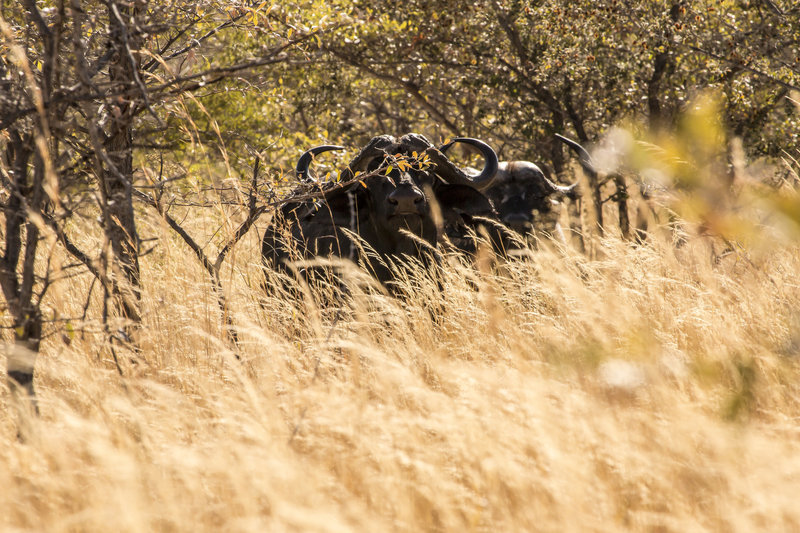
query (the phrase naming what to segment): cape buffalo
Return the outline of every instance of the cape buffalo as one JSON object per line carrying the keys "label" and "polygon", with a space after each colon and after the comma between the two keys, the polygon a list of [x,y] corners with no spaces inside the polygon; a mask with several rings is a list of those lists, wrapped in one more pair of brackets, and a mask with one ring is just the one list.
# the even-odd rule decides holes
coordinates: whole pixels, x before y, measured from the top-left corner
{"label": "cape buffalo", "polygon": [[563,235],[559,223],[561,203],[564,198],[577,198],[577,183],[567,186],[557,185],[547,178],[538,166],[528,161],[505,161],[500,163],[494,184],[486,191],[486,195],[491,199],[498,213],[499,220],[511,229],[523,236],[538,234],[557,237],[563,240]]}
{"label": "cape buffalo", "polygon": [[[472,217],[492,215],[494,211],[491,203],[482,192],[492,185],[498,166],[497,156],[490,146],[478,139],[460,138],[437,148],[421,135],[409,134],[398,139],[387,135],[374,137],[340,174],[337,181],[320,183],[310,176],[309,165],[315,155],[342,147],[330,145],[312,148],[300,157],[296,169],[297,177],[306,185],[296,192],[299,199],[289,201],[282,206],[265,233],[262,245],[262,256],[267,266],[289,274],[295,261],[321,257],[338,257],[360,262],[384,285],[393,279],[392,262],[403,255],[427,261],[445,231],[456,232],[460,224],[469,224]],[[485,161],[483,170],[477,176],[470,176],[448,159],[443,151],[455,143],[469,144],[480,150]]]}

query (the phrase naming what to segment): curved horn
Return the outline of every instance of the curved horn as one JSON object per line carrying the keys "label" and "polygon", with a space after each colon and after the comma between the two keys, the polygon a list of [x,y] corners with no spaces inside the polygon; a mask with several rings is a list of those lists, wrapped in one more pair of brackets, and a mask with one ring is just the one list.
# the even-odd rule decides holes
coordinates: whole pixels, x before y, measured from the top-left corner
{"label": "curved horn", "polygon": [[555,134],[556,139],[557,138],[575,151],[578,156],[580,165],[586,173],[590,175],[593,179],[597,179],[598,173],[590,155],[580,144],[559,134]]}
{"label": "curved horn", "polygon": [[354,177],[357,173],[365,171],[373,159],[386,157],[387,149],[394,145],[395,141],[394,137],[387,135],[381,135],[372,138],[369,142],[351,161],[342,173],[342,179],[348,180]]}
{"label": "curved horn", "polygon": [[574,200],[579,196],[578,188],[579,180],[577,180],[569,186],[555,185],[556,190],[561,194]]}
{"label": "curved horn", "polygon": [[519,160],[517,161],[508,161],[501,163],[502,170],[506,172],[510,175],[521,173],[532,177],[532,183],[535,183],[537,188],[540,188],[537,194],[543,194],[546,196],[555,195],[561,197],[568,197],[575,200],[579,194],[578,188],[579,180],[571,184],[566,186],[558,184],[552,180],[549,173],[545,173],[539,166],[529,161]]}
{"label": "curved horn", "polygon": [[468,185],[480,191],[486,190],[494,183],[496,174],[499,167],[499,162],[497,154],[489,145],[484,142],[474,138],[459,137],[441,146],[438,150],[444,154],[450,147],[457,143],[469,144],[479,149],[485,161],[483,170],[477,176],[471,177],[467,176],[463,171],[454,165],[445,157],[445,158],[452,168],[442,168],[442,166],[438,161],[434,161],[437,165],[437,169],[442,177],[451,184],[461,184]]}
{"label": "curved horn", "polygon": [[335,145],[320,145],[312,148],[303,153],[299,159],[296,166],[296,176],[301,183],[308,183],[312,181],[308,174],[310,164],[314,156],[328,151],[345,149],[344,147]]}
{"label": "curved horn", "polygon": [[545,179],[546,181],[551,188],[553,193],[557,193],[563,197],[567,197],[574,200],[579,197],[578,185],[580,180],[577,180],[573,183],[567,186],[557,184],[546,178]]}

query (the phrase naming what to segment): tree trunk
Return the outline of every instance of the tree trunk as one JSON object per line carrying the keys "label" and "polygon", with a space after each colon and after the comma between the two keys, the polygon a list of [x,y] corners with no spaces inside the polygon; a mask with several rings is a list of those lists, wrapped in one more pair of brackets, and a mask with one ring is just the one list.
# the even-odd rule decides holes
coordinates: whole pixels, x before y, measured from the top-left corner
{"label": "tree trunk", "polygon": [[[647,102],[650,131],[660,131],[668,126],[671,118],[663,108],[660,98],[662,81],[673,73],[675,69],[675,62],[674,53],[670,46],[669,38],[664,37],[662,44],[662,50],[654,55],[653,72],[647,83]],[[677,22],[680,16],[681,1],[675,1],[671,7],[670,12],[670,19],[673,24]]]}
{"label": "tree trunk", "polygon": [[595,172],[589,172],[584,168],[591,192],[593,208],[594,208],[596,225],[600,235],[604,236],[604,231],[603,200],[602,195],[602,185],[600,182],[599,175]]}
{"label": "tree trunk", "polygon": [[582,199],[568,201],[568,209],[570,229],[569,236],[570,234],[569,242],[577,244],[577,248],[580,253],[585,253],[586,248],[582,223],[581,206]]}
{"label": "tree trunk", "polygon": [[104,189],[104,204],[105,231],[114,255],[113,268],[115,275],[115,297],[117,309],[121,316],[135,323],[140,321],[139,307],[140,297],[140,272],[138,254],[139,249],[133,205],[133,127],[137,108],[134,97],[139,89],[137,83],[141,64],[138,52],[142,40],[131,22],[136,14],[135,7],[117,5],[113,0],[109,0],[108,5],[111,41],[114,52],[109,68],[110,93],[127,93],[110,104],[109,128],[105,139],[104,147],[108,157],[103,168],[102,185]]}
{"label": "tree trunk", "polygon": [[[591,191],[592,201],[595,213],[597,228],[601,236],[604,234],[603,199],[602,198],[602,186],[599,175],[595,169],[582,165]],[[585,145],[588,141],[588,135],[585,129],[583,118],[579,115],[572,102],[571,86],[568,85],[565,92],[565,96],[564,100],[567,112],[573,125],[577,136],[580,143]]]}
{"label": "tree trunk", "polygon": [[628,213],[628,197],[627,185],[623,176],[619,174],[614,174],[613,179],[616,187],[616,191],[615,195],[618,208],[619,220],[619,224],[622,237],[626,240],[630,240],[630,221]]}
{"label": "tree trunk", "polygon": [[[5,240],[3,254],[0,258],[0,285],[8,310],[12,317],[14,341],[7,354],[7,380],[11,391],[23,390],[32,400],[35,411],[34,365],[42,334],[42,319],[38,302],[34,299],[35,263],[36,252],[39,240],[39,228],[27,218],[27,208],[38,210],[44,200],[43,183],[44,165],[40,157],[34,152],[32,135],[21,136],[18,131],[11,131],[4,162],[11,170],[8,174],[9,181],[5,184],[10,195],[5,208]],[[33,180],[29,175],[33,158]],[[19,266],[22,257],[21,273]],[[23,243],[23,229],[25,238]]]}

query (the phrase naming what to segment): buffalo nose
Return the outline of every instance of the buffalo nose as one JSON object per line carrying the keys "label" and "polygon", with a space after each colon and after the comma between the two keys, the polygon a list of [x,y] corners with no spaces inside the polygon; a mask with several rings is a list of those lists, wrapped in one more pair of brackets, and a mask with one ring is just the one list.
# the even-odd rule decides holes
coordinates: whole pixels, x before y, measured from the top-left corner
{"label": "buffalo nose", "polygon": [[388,203],[394,207],[394,214],[419,214],[421,211],[421,206],[424,200],[424,195],[418,188],[411,186],[398,186],[387,198]]}

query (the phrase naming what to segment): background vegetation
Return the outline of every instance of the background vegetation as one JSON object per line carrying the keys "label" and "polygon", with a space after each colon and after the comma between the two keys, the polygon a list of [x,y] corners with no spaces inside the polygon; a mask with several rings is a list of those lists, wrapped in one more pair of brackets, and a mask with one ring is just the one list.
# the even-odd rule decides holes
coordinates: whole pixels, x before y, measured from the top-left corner
{"label": "background vegetation", "polygon": [[[800,87],[800,8],[790,1],[416,1],[393,3],[318,1],[259,3],[0,0],[0,276],[3,347],[9,386],[0,390],[0,524],[7,530],[596,530],[791,530],[800,528],[795,495],[800,491],[798,357],[800,346],[798,147]],[[407,298],[389,298],[355,268],[347,274],[353,302],[341,310],[319,309],[310,297],[298,300],[265,294],[258,239],[272,209],[293,185],[291,170],[299,154],[313,144],[343,144],[350,155],[374,135],[418,131],[437,141],[460,134],[480,137],[495,146],[503,159],[529,159],[563,182],[581,179],[583,198],[561,215],[574,231],[569,244],[540,243],[529,260],[497,265],[485,249],[474,263],[449,256],[442,291],[421,272],[406,282]],[[583,177],[554,136],[559,132],[591,148],[599,174]]]}

